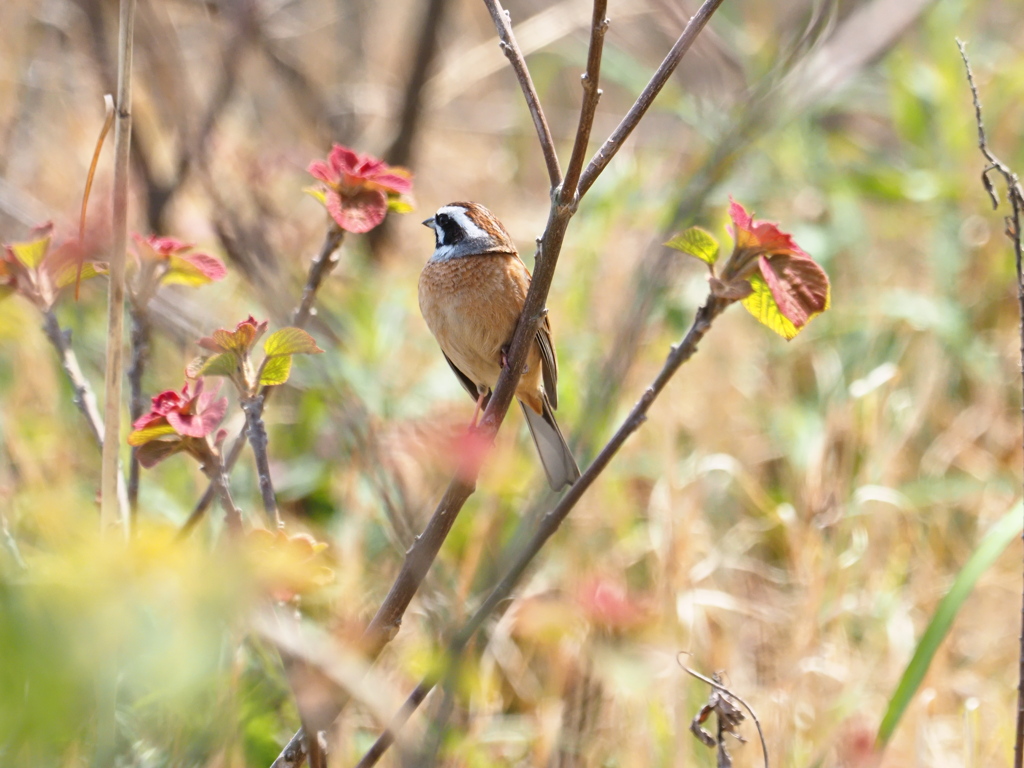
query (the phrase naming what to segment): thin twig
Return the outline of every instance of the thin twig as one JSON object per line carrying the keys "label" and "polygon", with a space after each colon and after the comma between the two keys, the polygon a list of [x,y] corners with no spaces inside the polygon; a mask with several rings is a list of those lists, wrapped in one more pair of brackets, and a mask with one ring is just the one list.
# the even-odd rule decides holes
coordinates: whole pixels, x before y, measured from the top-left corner
{"label": "thin twig", "polygon": [[[531,562],[569,514],[586,491],[604,470],[625,442],[646,420],[647,412],[674,374],[697,350],[697,346],[709,330],[714,319],[731,303],[709,294],[705,304],[699,309],[689,330],[680,344],[672,348],[662,369],[615,433],[592,463],[569,489],[556,506],[543,517],[532,537],[522,548],[498,583],[473,615],[454,636],[449,645],[449,657],[454,658],[461,654],[473,636],[500,603],[508,598]],[[423,679],[391,724],[360,762],[360,768],[367,768],[375,763],[387,748],[402,725],[438,681],[436,674]]]}
{"label": "thin twig", "polygon": [[96,398],[88,381],[83,374],[76,355],[70,344],[68,333],[62,329],[52,308],[43,312],[43,327],[45,334],[57,353],[61,366],[73,389],[75,404],[85,418],[90,431],[99,446],[103,445],[104,427],[103,419],[100,414]]}
{"label": "thin twig", "polygon": [[262,416],[265,397],[261,393],[256,395],[242,398],[240,403],[246,419],[248,439],[253,451],[265,513],[272,528],[276,530],[282,528],[283,524],[279,514],[270,473],[269,460],[267,448],[268,440],[266,429]]}
{"label": "thin twig", "polygon": [[581,77],[583,96],[578,127],[569,164],[561,188],[561,202],[566,205],[578,201],[577,188],[589,143],[592,128],[599,100],[602,92],[599,86],[600,69],[603,51],[603,44],[610,21],[606,18],[607,0],[594,0],[590,39],[586,71]]}
{"label": "thin twig", "polygon": [[[1021,268],[1024,261],[1024,248],[1022,244],[1021,221],[1024,208],[1024,194],[1018,176],[988,148],[983,122],[979,96],[964,43],[958,39],[957,44],[964,63],[973,101],[977,126],[979,148],[988,163],[981,176],[984,187],[990,198],[994,209],[998,209],[998,196],[988,175],[994,171],[1001,176],[1007,188],[1007,194],[1012,210],[1012,215],[1006,218],[1007,234],[1013,245],[1015,261],[1019,318],[1020,350],[1020,362],[1022,382],[1022,397],[1024,397],[1024,273]],[[1020,638],[1019,661],[1018,694],[1014,756],[1014,768],[1022,768],[1024,764],[1024,591],[1022,591],[1022,628]],[[1022,399],[1022,425],[1024,425],[1024,399]]]}
{"label": "thin twig", "polygon": [[[69,332],[62,329],[52,308],[42,310],[44,333],[57,353],[60,364],[74,392],[73,402],[85,418],[88,427],[98,447],[102,448],[104,444],[104,423],[98,407],[96,397],[79,364],[77,357],[70,343]],[[126,516],[128,507],[127,494],[123,477],[119,470],[117,474],[116,496],[121,514]]]}
{"label": "thin twig", "polygon": [[118,507],[118,492],[122,381],[123,373],[123,344],[125,289],[125,268],[127,236],[128,180],[131,138],[131,85],[135,6],[135,0],[120,0],[118,78],[115,125],[112,245],[109,263],[109,282],[105,385],[105,418],[106,430],[102,453],[101,480],[101,526],[104,531],[119,523],[127,536],[129,517]]}
{"label": "thin twig", "polygon": [[503,9],[499,0],[484,0],[493,20],[499,35],[499,46],[510,62],[521,88],[531,114],[547,167],[551,189],[555,190],[562,182],[562,175],[553,139],[536,90],[524,58],[513,34],[508,12]]}
{"label": "thin twig", "polygon": [[654,75],[620,123],[597,152],[583,173],[579,185],[579,198],[583,197],[603,170],[618,151],[647,111],[701,31],[724,0],[706,0],[690,20]]}
{"label": "thin twig", "polygon": [[[292,325],[303,329],[313,312],[313,306],[317,292],[323,280],[338,262],[337,252],[345,233],[332,222],[316,257],[312,261],[300,303],[293,315]],[[215,489],[210,484],[177,535],[180,539],[186,537],[202,518],[215,496]],[[242,453],[246,440],[247,426],[243,426],[242,430],[235,438],[224,461],[226,471],[230,472]],[[273,387],[263,387],[260,392],[265,404]]]}
{"label": "thin twig", "polygon": [[750,714],[758,732],[763,753],[765,768],[769,768],[769,757],[763,730],[755,712],[751,706],[741,697],[723,685],[713,680],[706,677],[682,664],[677,655],[677,662],[682,669],[689,674],[739,702]]}
{"label": "thin twig", "polygon": [[336,224],[332,222],[319,252],[311,264],[303,291],[300,303],[293,315],[292,325],[303,329],[314,311],[313,306],[315,298],[324,278],[330,273],[337,264],[340,257],[337,251],[341,243],[344,232]]}
{"label": "thin twig", "polygon": [[230,490],[230,481],[223,461],[218,457],[209,464],[203,466],[203,470],[209,479],[216,495],[225,513],[225,518],[228,529],[232,535],[241,535],[243,528],[243,524],[241,511],[234,503]]}

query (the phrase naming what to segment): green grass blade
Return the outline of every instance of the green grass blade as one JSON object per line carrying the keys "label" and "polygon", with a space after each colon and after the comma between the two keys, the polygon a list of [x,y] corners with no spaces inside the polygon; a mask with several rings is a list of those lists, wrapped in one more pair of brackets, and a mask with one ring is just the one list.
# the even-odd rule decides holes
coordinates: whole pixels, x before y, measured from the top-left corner
{"label": "green grass blade", "polygon": [[877,744],[883,748],[891,738],[904,712],[917,691],[935,654],[949,630],[956,615],[970,593],[981,574],[990,567],[1013,539],[1020,536],[1024,522],[1022,516],[1023,504],[1017,504],[998,521],[988,532],[957,576],[949,591],[939,604],[914,653],[892,697],[878,731]]}

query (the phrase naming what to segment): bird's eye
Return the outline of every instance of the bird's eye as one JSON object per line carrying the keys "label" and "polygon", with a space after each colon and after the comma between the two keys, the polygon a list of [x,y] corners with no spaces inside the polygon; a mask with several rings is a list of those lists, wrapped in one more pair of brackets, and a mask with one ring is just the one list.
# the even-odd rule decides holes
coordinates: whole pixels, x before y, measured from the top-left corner
{"label": "bird's eye", "polygon": [[444,213],[440,213],[435,217],[437,222],[443,226],[449,223],[450,219],[449,215]]}

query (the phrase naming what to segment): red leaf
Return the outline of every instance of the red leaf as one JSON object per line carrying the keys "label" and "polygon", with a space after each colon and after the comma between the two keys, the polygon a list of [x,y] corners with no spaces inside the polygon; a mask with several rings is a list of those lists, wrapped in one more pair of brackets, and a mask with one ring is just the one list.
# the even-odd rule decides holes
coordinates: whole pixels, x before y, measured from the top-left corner
{"label": "red leaf", "polygon": [[180,409],[167,414],[167,422],[182,436],[201,438],[213,433],[225,415],[227,408],[227,398],[215,399],[217,392],[203,392],[195,399],[194,412],[186,412]]}
{"label": "red leaf", "polygon": [[383,221],[387,212],[387,197],[382,191],[370,189],[362,189],[352,195],[343,196],[333,190],[327,193],[327,209],[340,228],[353,233],[364,233],[373,229]]}
{"label": "red leaf", "polygon": [[810,258],[786,253],[777,253],[770,256],[762,255],[759,259],[760,271],[769,287],[781,314],[791,321],[797,328],[803,327],[814,315],[824,311],[827,307],[829,296],[829,283],[827,275],[819,265]]}

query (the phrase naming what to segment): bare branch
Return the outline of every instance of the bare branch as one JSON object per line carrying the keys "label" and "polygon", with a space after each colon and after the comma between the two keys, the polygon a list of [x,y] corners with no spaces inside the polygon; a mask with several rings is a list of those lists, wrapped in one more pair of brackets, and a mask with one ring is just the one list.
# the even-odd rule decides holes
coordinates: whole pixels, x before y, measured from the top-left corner
{"label": "bare branch", "polygon": [[[689,330],[680,344],[672,348],[662,369],[612,437],[591,464],[568,490],[556,506],[543,517],[530,540],[525,544],[501,579],[473,615],[454,636],[449,646],[449,655],[454,658],[461,654],[473,636],[495,609],[510,596],[529,565],[596,479],[602,473],[625,442],[646,420],[649,409],[675,373],[697,350],[697,346],[710,328],[713,321],[731,302],[709,293],[705,304],[699,309]],[[425,678],[415,690],[390,725],[359,764],[361,768],[374,764],[388,747],[397,732],[438,680],[437,675]]]}
{"label": "bare branch", "polygon": [[602,92],[599,86],[599,79],[604,40],[610,21],[606,18],[607,0],[594,0],[593,14],[586,72],[582,75],[583,97],[578,127],[569,164],[561,189],[561,203],[568,205],[577,199],[577,187],[588,147],[597,106]]}
{"label": "bare branch", "polygon": [[620,123],[596,154],[583,173],[579,185],[579,198],[586,193],[611,159],[619,150],[649,108],[701,31],[724,0],[706,0],[690,20],[654,75]]}
{"label": "bare branch", "polygon": [[501,50],[509,60],[521,87],[533,120],[548,171],[551,189],[555,190],[562,182],[562,175],[552,136],[526,63],[513,34],[508,13],[501,6],[499,0],[484,0],[499,34]]}
{"label": "bare branch", "polygon": [[[1005,183],[1012,212],[1006,219],[1007,233],[1013,245],[1015,261],[1019,318],[1021,385],[1024,393],[1024,271],[1021,266],[1024,261],[1024,248],[1022,244],[1021,219],[1024,208],[1024,194],[1018,176],[989,150],[983,125],[980,101],[964,42],[956,40],[964,64],[974,104],[978,135],[979,148],[988,163],[981,175],[982,182],[993,204],[993,208],[998,208],[998,198],[989,176],[993,171],[999,174]],[[1014,758],[1014,768],[1022,768],[1024,764],[1024,628],[1020,640],[1018,680],[1018,696]],[[1022,627],[1024,627],[1024,604],[1022,604]],[[1022,417],[1024,417],[1024,405],[1022,405]]]}
{"label": "bare branch", "polygon": [[[278,509],[270,473],[269,460],[267,449],[268,439],[265,425],[262,418],[265,394],[259,393],[251,396],[241,398],[241,407],[245,415],[247,436],[253,451],[264,509],[272,529],[281,529],[283,525]],[[270,388],[264,387],[265,393],[269,394]]]}

